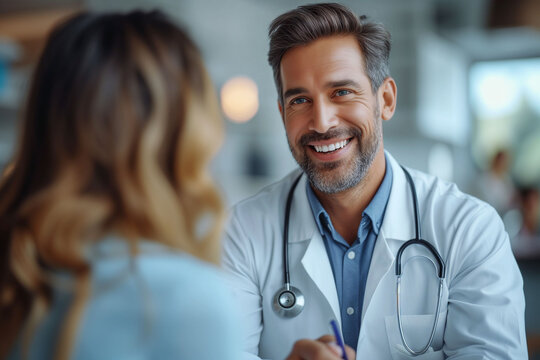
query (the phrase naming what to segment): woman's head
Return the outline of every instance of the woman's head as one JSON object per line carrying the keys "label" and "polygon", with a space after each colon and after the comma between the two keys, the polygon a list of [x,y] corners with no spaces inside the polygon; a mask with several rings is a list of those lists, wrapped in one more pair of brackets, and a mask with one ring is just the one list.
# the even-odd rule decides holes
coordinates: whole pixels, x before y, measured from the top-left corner
{"label": "woman's head", "polygon": [[[25,112],[19,146],[13,161],[13,167],[0,182],[0,254],[2,303],[10,303],[7,288],[12,287],[28,293],[38,292],[44,286],[39,276],[40,266],[57,267],[76,272],[88,269],[81,250],[86,243],[96,240],[106,232],[115,232],[130,240],[144,238],[160,242],[212,261],[217,261],[217,241],[222,215],[221,202],[207,174],[207,164],[222,140],[222,128],[212,87],[198,51],[187,35],[159,12],[135,12],[124,14],[79,14],[56,28],[51,35],[35,71]],[[197,230],[199,219],[208,214],[215,220],[202,236]]]}
{"label": "woman's head", "polygon": [[[172,216],[178,216],[173,206],[180,198],[180,204],[194,206],[200,201],[197,196],[205,198],[205,169],[222,137],[221,124],[218,119],[213,91],[198,51],[187,36],[160,13],[133,12],[126,14],[81,14],[69,20],[52,33],[34,75],[25,115],[20,145],[10,178],[20,177],[18,204],[36,197],[22,208],[23,215],[31,213],[48,191],[58,192],[57,201],[62,200],[62,193],[76,194],[81,206],[87,201],[102,203],[95,208],[110,213],[106,226],[162,241],[173,241],[168,234],[154,234],[148,221],[160,223]],[[164,224],[168,229],[185,220],[176,218],[174,223]],[[193,208],[187,207],[183,213],[182,218],[193,213]]]}

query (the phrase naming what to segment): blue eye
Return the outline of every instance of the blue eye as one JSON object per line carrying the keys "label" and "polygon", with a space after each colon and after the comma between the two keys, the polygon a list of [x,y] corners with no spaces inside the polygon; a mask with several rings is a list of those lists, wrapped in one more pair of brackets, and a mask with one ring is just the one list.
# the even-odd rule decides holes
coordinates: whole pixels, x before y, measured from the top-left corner
{"label": "blue eye", "polygon": [[307,99],[305,98],[297,98],[293,100],[292,99],[291,104],[302,104],[307,102]]}
{"label": "blue eye", "polygon": [[349,94],[352,92],[349,90],[337,90],[335,94],[337,96],[344,96]]}

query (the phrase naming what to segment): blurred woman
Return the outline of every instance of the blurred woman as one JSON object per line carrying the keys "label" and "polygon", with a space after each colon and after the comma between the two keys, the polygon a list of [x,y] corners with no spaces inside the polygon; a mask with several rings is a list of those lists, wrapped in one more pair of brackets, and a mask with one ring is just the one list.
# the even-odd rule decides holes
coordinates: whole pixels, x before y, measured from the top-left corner
{"label": "blurred woman", "polygon": [[187,35],[159,12],[134,12],[126,14],[80,14],[55,29],[51,35],[33,77],[21,134],[12,169],[3,176],[0,185],[0,358],[117,359],[238,359],[240,346],[231,311],[231,303],[218,271],[208,263],[217,264],[220,246],[218,242],[223,216],[222,203],[208,175],[207,165],[221,143],[222,127],[213,90],[197,49]]}

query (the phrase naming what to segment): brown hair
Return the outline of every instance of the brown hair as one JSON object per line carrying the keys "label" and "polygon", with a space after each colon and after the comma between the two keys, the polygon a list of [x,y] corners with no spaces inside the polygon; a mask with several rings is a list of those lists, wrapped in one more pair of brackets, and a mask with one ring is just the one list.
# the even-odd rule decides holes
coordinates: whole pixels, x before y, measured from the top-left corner
{"label": "brown hair", "polygon": [[289,49],[310,43],[320,38],[335,35],[351,35],[355,36],[364,58],[364,66],[371,83],[372,91],[375,93],[386,78],[390,76],[388,62],[391,46],[390,34],[382,24],[367,21],[365,16],[358,17],[343,5],[332,3],[321,3],[301,6],[281,15],[272,22],[269,28],[270,46],[268,54],[268,60],[273,70],[274,78],[278,93],[278,98],[281,104],[283,100],[283,91],[281,81],[280,63],[283,56]]}
{"label": "brown hair", "polygon": [[[219,146],[223,131],[214,91],[197,49],[185,33],[160,13],[135,11],[127,14],[79,14],[55,29],[51,35],[34,74],[24,116],[21,135],[11,169],[0,179],[0,357],[5,356],[23,328],[32,327],[45,312],[51,296],[52,286],[46,275],[51,268],[69,271],[75,277],[74,301],[64,323],[57,354],[58,358],[68,358],[79,318],[90,291],[90,267],[84,257],[83,248],[111,232],[121,235],[136,253],[138,240],[145,238],[217,264],[219,255],[219,238],[223,216],[222,202],[208,174],[207,165]],[[202,217],[213,220],[200,231]]]}

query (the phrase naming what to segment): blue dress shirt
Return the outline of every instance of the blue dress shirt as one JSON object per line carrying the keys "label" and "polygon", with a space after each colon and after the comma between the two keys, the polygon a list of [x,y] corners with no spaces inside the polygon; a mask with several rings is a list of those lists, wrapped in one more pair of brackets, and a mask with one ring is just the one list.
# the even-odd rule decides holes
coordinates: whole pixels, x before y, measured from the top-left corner
{"label": "blue dress shirt", "polygon": [[392,184],[392,171],[391,166],[386,166],[386,172],[382,182],[375,195],[362,214],[362,218],[355,240],[350,246],[334,228],[329,215],[323,207],[308,182],[306,186],[307,196],[319,230],[323,238],[332,268],[337,290],[341,312],[342,329],[345,343],[356,350],[361,323],[361,317],[365,288],[374,247],[383,219]]}

